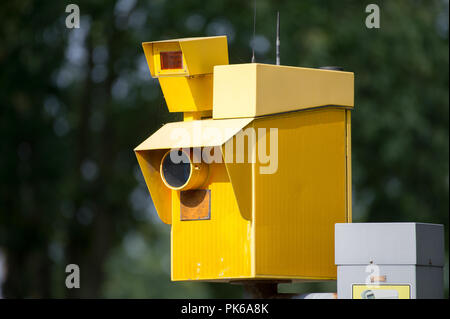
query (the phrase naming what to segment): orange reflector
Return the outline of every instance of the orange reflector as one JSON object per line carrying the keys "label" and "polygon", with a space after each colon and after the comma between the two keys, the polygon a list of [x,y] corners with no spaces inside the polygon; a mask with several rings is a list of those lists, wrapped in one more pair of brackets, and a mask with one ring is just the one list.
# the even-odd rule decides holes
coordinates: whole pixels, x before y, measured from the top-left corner
{"label": "orange reflector", "polygon": [[183,69],[182,52],[180,51],[172,51],[170,52],[160,52],[161,68],[161,70],[172,69]]}

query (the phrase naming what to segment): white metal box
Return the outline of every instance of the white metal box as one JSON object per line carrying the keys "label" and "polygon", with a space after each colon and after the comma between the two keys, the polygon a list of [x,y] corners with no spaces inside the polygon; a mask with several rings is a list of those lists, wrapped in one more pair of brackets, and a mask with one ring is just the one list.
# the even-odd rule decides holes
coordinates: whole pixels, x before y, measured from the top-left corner
{"label": "white metal box", "polygon": [[442,298],[443,294],[444,237],[444,225],[416,223],[352,223],[352,224],[335,224],[335,263],[338,268],[338,274],[337,291],[339,299],[401,299]]}

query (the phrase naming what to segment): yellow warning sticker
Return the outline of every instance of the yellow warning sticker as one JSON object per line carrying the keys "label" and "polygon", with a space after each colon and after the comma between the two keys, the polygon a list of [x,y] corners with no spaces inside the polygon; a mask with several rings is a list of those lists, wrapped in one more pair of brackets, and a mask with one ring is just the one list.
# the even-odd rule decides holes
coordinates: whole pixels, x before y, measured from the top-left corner
{"label": "yellow warning sticker", "polygon": [[352,299],[410,299],[410,285],[363,285],[353,284]]}

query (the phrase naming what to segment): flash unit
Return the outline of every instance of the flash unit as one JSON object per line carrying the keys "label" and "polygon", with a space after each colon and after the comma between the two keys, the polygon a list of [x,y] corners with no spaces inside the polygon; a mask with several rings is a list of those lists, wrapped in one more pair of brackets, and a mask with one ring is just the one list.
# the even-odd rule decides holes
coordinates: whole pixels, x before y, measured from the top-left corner
{"label": "flash unit", "polygon": [[174,69],[183,69],[183,63],[182,52],[180,51],[173,51],[169,52],[162,52],[160,53],[161,65],[161,70]]}

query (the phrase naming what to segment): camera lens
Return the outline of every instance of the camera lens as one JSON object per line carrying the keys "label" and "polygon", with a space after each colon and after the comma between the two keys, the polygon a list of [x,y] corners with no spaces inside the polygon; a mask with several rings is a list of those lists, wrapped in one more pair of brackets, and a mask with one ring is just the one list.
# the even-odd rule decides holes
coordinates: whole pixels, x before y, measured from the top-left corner
{"label": "camera lens", "polygon": [[161,167],[161,174],[164,180],[169,187],[174,188],[180,188],[188,182],[191,172],[191,164],[189,156],[184,152],[180,150],[172,150],[165,155],[162,162]]}
{"label": "camera lens", "polygon": [[190,149],[186,150],[172,150],[167,152],[162,159],[160,169],[160,174],[163,181],[166,186],[174,190],[180,190],[197,189],[205,184],[209,175],[209,166],[201,161],[201,158],[193,151],[197,149]]}

